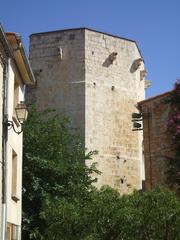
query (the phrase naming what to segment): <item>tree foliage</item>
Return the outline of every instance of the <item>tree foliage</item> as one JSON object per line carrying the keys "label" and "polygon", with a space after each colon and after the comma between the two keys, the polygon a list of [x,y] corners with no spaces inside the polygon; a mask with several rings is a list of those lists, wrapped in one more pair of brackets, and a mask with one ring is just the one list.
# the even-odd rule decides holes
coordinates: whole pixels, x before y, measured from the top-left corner
{"label": "tree foliage", "polygon": [[47,221],[41,218],[40,214],[43,210],[44,203],[48,201],[49,197],[55,200],[64,198],[67,200],[78,198],[85,199],[91,190],[92,186],[91,183],[96,180],[91,178],[92,173],[97,172],[94,165],[88,167],[84,164],[86,160],[90,158],[93,152],[87,154],[78,137],[70,131],[68,119],[55,116],[52,111],[48,111],[38,112],[33,106],[29,112],[28,121],[24,127],[23,168],[23,240],[34,239],[44,239],[44,230],[47,226]]}
{"label": "tree foliage", "polygon": [[76,201],[71,203],[65,200],[58,199],[56,207],[50,205],[45,208],[44,217],[49,223],[48,227],[46,230],[46,239],[59,240],[59,239],[66,240],[76,239],[87,240],[167,240],[180,240],[180,204],[174,193],[164,189],[159,188],[143,193],[135,192],[128,196],[122,196],[115,190],[109,187],[102,187],[99,191],[95,190],[84,204]]}
{"label": "tree foliage", "polygon": [[170,94],[169,99],[168,97],[168,102],[170,105],[170,110],[168,120],[168,131],[170,134],[174,151],[174,156],[168,158],[169,160],[169,164],[167,174],[168,177],[167,180],[170,187],[176,190],[177,193],[180,194],[180,81],[177,81],[175,85],[174,89]]}
{"label": "tree foliage", "polygon": [[67,120],[58,116],[50,117],[48,110],[39,114],[33,107],[24,130],[24,141],[23,192],[23,240],[125,240],[180,240],[180,204],[174,193],[164,189],[159,188],[143,193],[139,191],[127,196],[121,196],[119,192],[107,186],[105,186],[98,190],[91,184],[96,180],[91,177],[96,170],[94,166],[90,167],[85,166],[85,160],[90,158],[93,152],[86,154],[84,149],[77,137],[69,129],[69,125]]}

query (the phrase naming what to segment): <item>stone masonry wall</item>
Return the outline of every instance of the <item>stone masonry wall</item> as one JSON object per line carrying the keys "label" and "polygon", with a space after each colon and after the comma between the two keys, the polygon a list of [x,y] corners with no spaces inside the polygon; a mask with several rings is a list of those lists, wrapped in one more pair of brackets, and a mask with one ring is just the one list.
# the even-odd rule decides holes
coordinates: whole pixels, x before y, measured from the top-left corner
{"label": "stone masonry wall", "polygon": [[81,30],[77,31],[70,30],[72,31],[63,31],[33,35],[30,38],[30,60],[32,68],[37,80],[37,86],[27,89],[27,102],[35,102],[40,109],[52,108],[56,109],[58,113],[68,116],[72,122],[72,126],[77,128],[81,135],[82,139],[84,139],[85,113],[85,63],[84,40],[84,31]]}
{"label": "stone masonry wall", "polygon": [[148,100],[140,104],[143,113],[143,123],[144,145],[145,171],[145,185],[146,189],[151,188],[157,184],[165,184],[166,180],[167,162],[167,157],[172,155],[172,144],[171,139],[167,133],[167,122],[169,109],[169,105],[164,102],[166,95],[162,96]]}
{"label": "stone masonry wall", "polygon": [[[102,173],[98,178],[97,187],[107,184],[118,189],[121,193],[127,193],[135,189],[141,188],[142,174],[142,133],[132,131],[131,113],[139,111],[136,109],[137,102],[144,99],[144,78],[141,77],[141,73],[144,69],[143,61],[134,71],[132,67],[135,60],[141,58],[140,53],[135,42],[95,31],[87,29],[75,29],[70,30],[51,32],[31,35],[30,42],[30,60],[38,82],[36,88],[28,90],[27,97],[29,101],[35,101],[40,108],[54,107],[60,113],[68,115],[72,121],[72,126],[79,129],[86,148],[89,150],[96,150],[100,153],[93,157],[92,161],[97,162],[97,167]],[[115,58],[110,62],[110,54],[117,53]]]}
{"label": "stone masonry wall", "polygon": [[[142,133],[132,131],[132,125],[131,118],[132,112],[137,112],[136,104],[140,99],[144,99],[144,81],[140,81],[140,71],[144,69],[143,62],[138,70],[132,73],[131,68],[134,60],[141,57],[135,43],[130,41],[87,30],[86,29],[85,40],[86,92],[86,103],[85,107],[86,111],[85,124],[86,147],[90,150],[96,149],[100,153],[92,160],[98,162],[97,167],[103,173],[98,178],[98,182],[97,186],[101,186],[107,184],[120,190],[120,192],[126,193],[131,192],[134,188],[138,189],[141,188],[142,174]],[[117,56],[112,64],[108,63],[108,57],[112,52],[117,52]]]}

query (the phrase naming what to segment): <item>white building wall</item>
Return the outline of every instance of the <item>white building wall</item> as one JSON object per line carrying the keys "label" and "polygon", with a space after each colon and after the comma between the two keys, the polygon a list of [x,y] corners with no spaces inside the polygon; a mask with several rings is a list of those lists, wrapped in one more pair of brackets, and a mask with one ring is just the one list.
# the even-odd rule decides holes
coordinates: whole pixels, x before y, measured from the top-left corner
{"label": "white building wall", "polygon": [[1,61],[1,58],[0,60],[0,202],[1,200],[0,205],[0,233],[1,235],[1,230],[2,222],[1,224],[2,216],[2,141],[3,125],[2,123],[3,119],[3,69],[4,67]]}
{"label": "white building wall", "polygon": [[[18,134],[13,131],[13,128],[12,128],[8,130],[7,143],[7,222],[12,224],[17,225],[20,227],[21,223],[21,215],[22,195],[21,197],[22,191],[22,138],[22,133],[18,135]],[[13,121],[14,111],[14,86],[15,76],[12,65],[11,64],[9,71],[8,92],[8,107],[7,105],[8,111],[8,120],[9,120]],[[13,200],[12,197],[12,154],[13,150],[16,152],[17,156],[17,193],[18,201]],[[18,88],[19,95],[18,93],[18,101],[22,100],[23,98],[23,92],[20,86]],[[16,128],[16,130],[19,130],[20,126],[18,125],[14,122],[14,124]]]}

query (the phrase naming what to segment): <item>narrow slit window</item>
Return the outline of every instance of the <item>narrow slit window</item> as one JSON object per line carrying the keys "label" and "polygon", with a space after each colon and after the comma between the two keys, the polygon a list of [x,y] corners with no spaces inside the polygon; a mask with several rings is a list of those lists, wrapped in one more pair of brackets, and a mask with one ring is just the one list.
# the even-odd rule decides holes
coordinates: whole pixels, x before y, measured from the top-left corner
{"label": "narrow slit window", "polygon": [[12,154],[12,198],[13,200],[18,201],[17,192],[17,155],[15,151],[13,149]]}

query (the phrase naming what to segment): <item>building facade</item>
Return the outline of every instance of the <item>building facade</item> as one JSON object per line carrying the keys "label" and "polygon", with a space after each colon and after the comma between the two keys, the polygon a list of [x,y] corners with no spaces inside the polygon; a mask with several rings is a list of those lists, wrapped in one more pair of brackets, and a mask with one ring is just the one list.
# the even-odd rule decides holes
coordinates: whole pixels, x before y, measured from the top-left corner
{"label": "building facade", "polygon": [[132,125],[131,118],[132,112],[137,112],[137,102],[144,100],[146,83],[145,77],[146,73],[142,56],[135,41],[104,33],[85,28],[71,29],[42,33],[32,34],[30,37],[30,60],[32,68],[37,80],[37,85],[33,88],[29,88],[27,96],[29,102],[35,102],[40,109],[51,108],[56,109],[58,113],[67,115],[70,119],[73,128],[76,128],[79,132],[85,147],[89,151],[94,150],[98,150],[98,155],[94,156],[92,162],[86,163],[97,162],[97,168],[103,173],[98,178],[97,186],[109,185],[117,189],[123,193],[128,193],[135,189],[140,189],[142,184],[143,177],[142,150],[142,133],[132,131]]}
{"label": "building facade", "polygon": [[168,133],[168,117],[170,109],[170,105],[165,102],[171,92],[166,92],[166,93],[150,98],[144,101],[138,103],[140,111],[141,111],[143,119],[144,150],[145,168],[145,188],[150,189],[159,184],[165,185],[167,183],[167,179],[168,161],[168,157],[172,157],[174,155],[173,151],[172,138]]}
{"label": "building facade", "polygon": [[20,240],[21,236],[21,226],[22,190],[22,132],[20,135],[21,128],[21,124],[16,114],[15,110],[19,103],[24,101],[25,85],[32,84],[36,81],[30,67],[20,36],[14,33],[7,33],[5,34],[2,27],[0,27],[0,54],[1,58],[0,77],[0,88],[1,92],[0,105],[0,114],[1,122],[0,131],[2,137],[0,141],[1,159],[1,170],[0,174],[1,180],[1,197],[2,201],[0,205],[1,209],[1,233],[0,239],[5,240]]}

